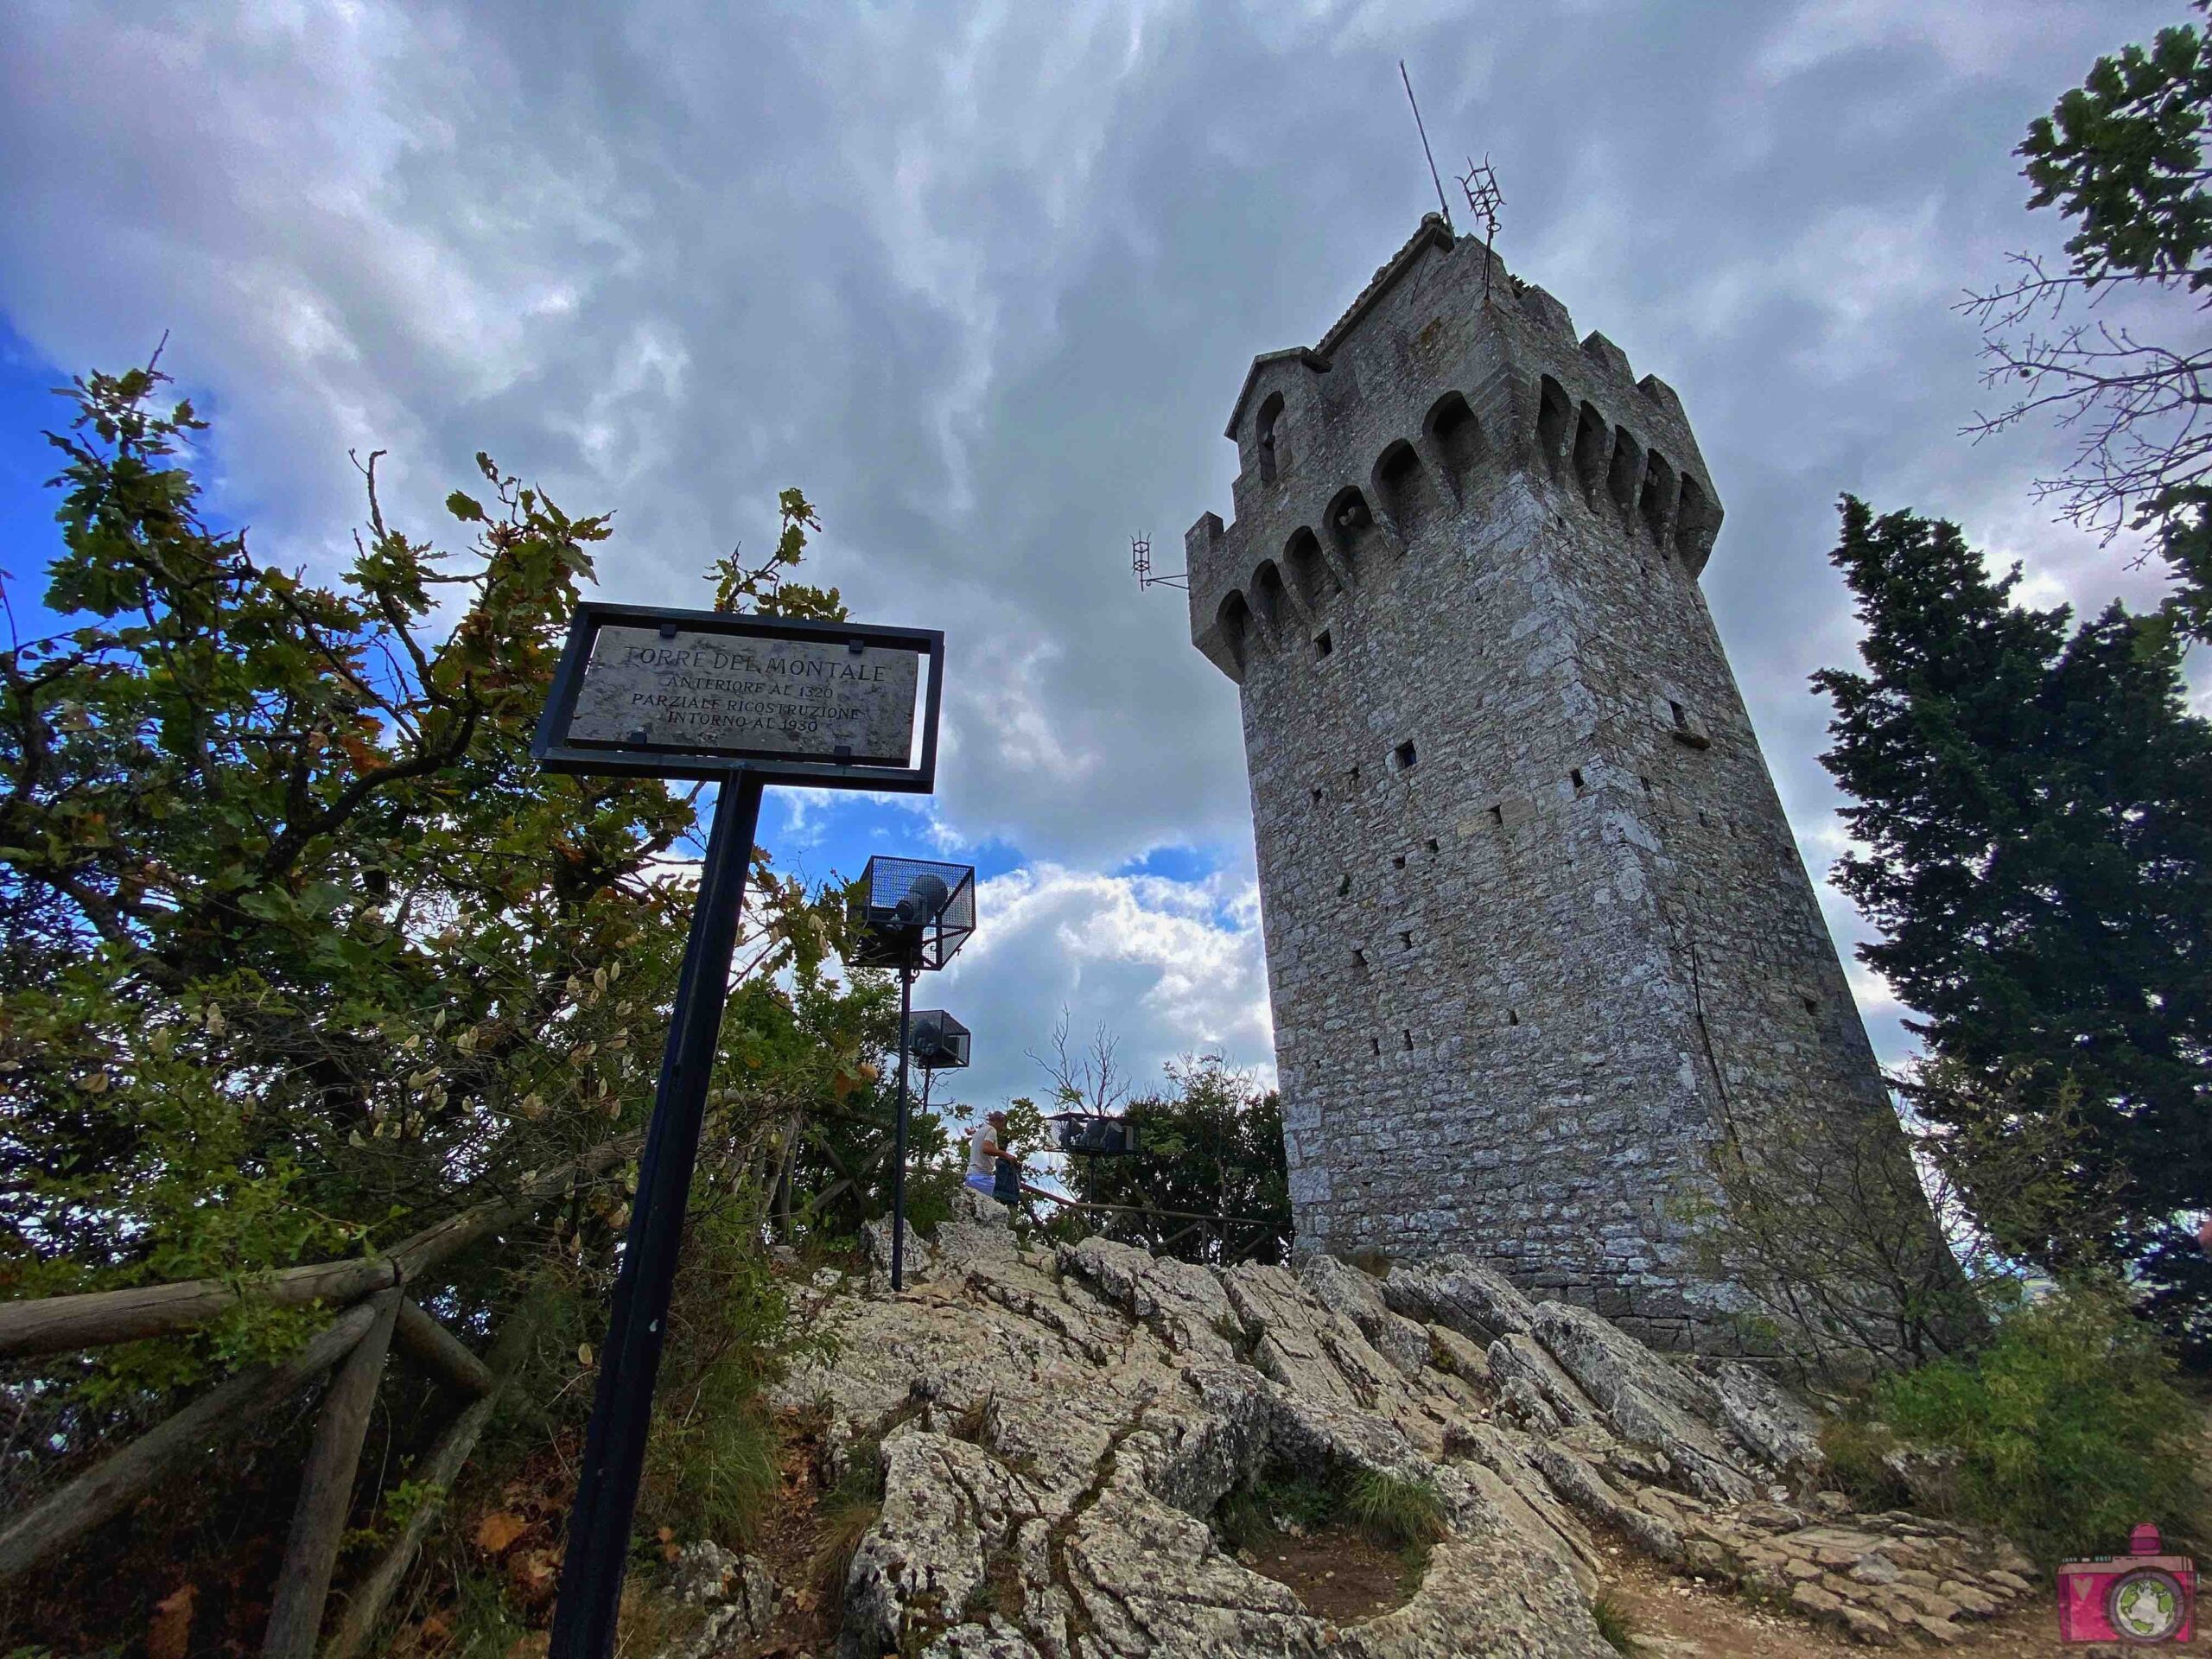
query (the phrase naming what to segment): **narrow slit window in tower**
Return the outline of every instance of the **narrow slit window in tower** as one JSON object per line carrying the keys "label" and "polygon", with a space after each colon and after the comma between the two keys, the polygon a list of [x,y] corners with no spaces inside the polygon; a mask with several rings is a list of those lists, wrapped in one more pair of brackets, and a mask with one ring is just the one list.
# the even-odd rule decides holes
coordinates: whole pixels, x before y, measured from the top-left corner
{"label": "narrow slit window in tower", "polygon": [[1428,838],[1425,843],[1427,851],[1433,855],[1440,853],[1440,843],[1436,838]]}
{"label": "narrow slit window in tower", "polygon": [[1502,826],[1503,821],[1502,805],[1493,804],[1488,810],[1491,820],[1494,825]]}
{"label": "narrow slit window in tower", "polygon": [[1407,860],[1405,855],[1403,854],[1393,855],[1392,863],[1395,869],[1402,870],[1405,868],[1407,864]]}
{"label": "narrow slit window in tower", "polygon": [[1516,1027],[1520,1023],[1517,1011],[1509,1008],[1507,1014],[1506,1024]]}
{"label": "narrow slit window in tower", "polygon": [[1404,1049],[1409,1052],[1414,1048],[1413,1034],[1408,1028],[1402,1031],[1402,1043]]}
{"label": "narrow slit window in tower", "polygon": [[1586,787],[1582,772],[1579,769],[1571,769],[1570,777],[1572,785],[1578,794],[1582,793]]}
{"label": "narrow slit window in tower", "polygon": [[1363,950],[1358,948],[1354,948],[1351,954],[1354,969],[1363,975],[1368,970],[1368,960]]}
{"label": "narrow slit window in tower", "polygon": [[1411,740],[1399,743],[1394,753],[1396,766],[1401,771],[1410,770],[1416,763],[1417,758],[1416,747]]}
{"label": "narrow slit window in tower", "polygon": [[1333,649],[1332,639],[1330,632],[1325,630],[1316,637],[1313,642],[1316,659],[1325,659],[1331,656]]}
{"label": "narrow slit window in tower", "polygon": [[1351,879],[1348,873],[1341,877],[1337,888],[1337,894],[1340,897],[1348,896],[1351,888]]}
{"label": "narrow slit window in tower", "polygon": [[1378,1058],[1382,1051],[1379,1037],[1370,1037],[1371,1053]]}
{"label": "narrow slit window in tower", "polygon": [[1402,945],[1402,949],[1410,950],[1413,947],[1413,936],[1411,931],[1402,931],[1399,935]]}

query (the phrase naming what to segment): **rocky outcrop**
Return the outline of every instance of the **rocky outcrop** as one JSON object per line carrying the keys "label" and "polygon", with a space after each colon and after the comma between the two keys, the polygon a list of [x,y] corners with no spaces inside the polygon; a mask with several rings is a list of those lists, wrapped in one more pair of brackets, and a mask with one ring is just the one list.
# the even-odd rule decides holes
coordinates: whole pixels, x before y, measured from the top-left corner
{"label": "rocky outcrop", "polygon": [[[1376,1278],[1334,1262],[1213,1270],[1093,1239],[1049,1253],[1019,1246],[997,1205],[965,1195],[899,1296],[869,1285],[804,1292],[836,1350],[780,1384],[781,1404],[817,1413],[837,1456],[875,1459],[884,1497],[846,1576],[842,1654],[1066,1659],[1149,1655],[1514,1656],[1516,1659],[1611,1659],[1588,1609],[1621,1542],[1707,1580],[1734,1580],[1872,1644],[1942,1636],[2016,1596],[2024,1563],[2000,1546],[1909,1515],[1853,1516],[1808,1495],[1816,1451],[1806,1411],[1757,1372],[1658,1356],[1585,1310],[1527,1300],[1485,1268],[1450,1259]],[[1433,1493],[1444,1533],[1401,1605],[1337,1622],[1230,1543],[1219,1506],[1271,1468],[1344,1482],[1382,1476]]]}
{"label": "rocky outcrop", "polygon": [[703,1659],[741,1647],[766,1631],[783,1599],[768,1569],[754,1557],[735,1554],[709,1541],[685,1545],[675,1563],[671,1588],[676,1600],[685,1607],[703,1610],[703,1623],[679,1650],[681,1659]]}

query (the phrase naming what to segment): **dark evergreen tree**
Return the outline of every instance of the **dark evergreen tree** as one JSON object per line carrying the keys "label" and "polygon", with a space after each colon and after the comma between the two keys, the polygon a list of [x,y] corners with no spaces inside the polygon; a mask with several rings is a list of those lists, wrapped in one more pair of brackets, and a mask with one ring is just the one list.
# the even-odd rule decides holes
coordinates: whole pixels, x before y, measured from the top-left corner
{"label": "dark evergreen tree", "polygon": [[[2114,606],[2077,626],[2066,607],[2037,611],[2015,601],[2018,569],[1993,579],[1955,524],[1899,512],[1876,518],[1863,502],[1846,497],[1835,561],[1857,595],[1866,673],[1829,670],[1813,677],[1837,707],[1826,764],[1854,802],[1843,814],[1862,850],[1840,860],[1835,878],[1885,936],[1859,952],[1922,1017],[1910,1023],[1936,1055],[2010,1093],[2024,1115],[2073,1114],[2067,1139],[2087,1184],[2122,1177],[2119,1206],[2085,1239],[2044,1226],[2012,1244],[2055,1270],[2091,1260],[2140,1274],[2177,1325],[2212,1323],[2212,1274],[2183,1214],[2212,1203],[2212,1071],[2207,1065],[2212,993],[2212,726],[2187,711],[2173,634]],[[1940,1123],[1955,1091],[1929,1091],[1922,1107]]]}

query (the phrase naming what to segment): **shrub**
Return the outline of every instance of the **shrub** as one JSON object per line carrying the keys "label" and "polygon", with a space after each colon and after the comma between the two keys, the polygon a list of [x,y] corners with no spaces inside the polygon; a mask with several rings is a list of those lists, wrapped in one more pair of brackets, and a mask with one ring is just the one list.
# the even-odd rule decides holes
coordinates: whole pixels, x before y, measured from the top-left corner
{"label": "shrub", "polygon": [[1992,1342],[1970,1357],[1944,1360],[1883,1382],[1873,1398],[1877,1413],[1907,1440],[1956,1453],[1958,1504],[1964,1516],[2001,1529],[2043,1563],[2119,1548],[2134,1525],[2149,1520],[2183,1546],[2203,1542],[2202,1495],[2195,1473],[2196,1440],[2203,1427],[2201,1410],[2176,1384],[2174,1362],[2114,1287],[2073,1287],[2019,1307],[2003,1321]]}
{"label": "shrub", "polygon": [[1439,1541],[1446,1532],[1443,1500],[1433,1484],[1427,1479],[1408,1479],[1370,1470],[1357,1476],[1351,1484],[1346,1505],[1352,1518],[1379,1543],[1399,1548],[1421,1547]]}
{"label": "shrub", "polygon": [[779,1490],[781,1438],[760,1393],[807,1344],[789,1332],[787,1300],[770,1260],[760,1249],[758,1203],[710,1198],[696,1208],[687,1235],[685,1267],[677,1281],[640,1501],[640,1520],[647,1529],[660,1524],[743,1548],[754,1542]]}
{"label": "shrub", "polygon": [[1416,1587],[1427,1563],[1429,1548],[1446,1535],[1445,1504],[1434,1484],[1426,1478],[1408,1479],[1372,1471],[1351,1475],[1339,1468],[1325,1476],[1296,1473],[1280,1464],[1265,1471],[1259,1479],[1232,1491],[1217,1509],[1218,1533],[1233,1549],[1263,1551],[1287,1532],[1305,1535],[1332,1529],[1356,1529],[1379,1548],[1395,1553],[1406,1574],[1408,1593]]}
{"label": "shrub", "polygon": [[1341,1489],[1322,1479],[1276,1468],[1250,1484],[1239,1487],[1223,1500],[1218,1511],[1221,1532],[1232,1548],[1260,1550],[1281,1535],[1287,1526],[1304,1534],[1335,1524],[1342,1518],[1344,1495]]}
{"label": "shrub", "polygon": [[1916,1497],[1924,1508],[1925,1497],[1910,1491],[1889,1460],[1899,1450],[1897,1436],[1887,1424],[1870,1420],[1864,1402],[1856,1410],[1823,1424],[1819,1438],[1827,1475],[1860,1510],[1872,1512],[1915,1506]]}
{"label": "shrub", "polygon": [[880,1515],[885,1487],[880,1440],[867,1438],[849,1447],[842,1475],[820,1499],[816,1513],[818,1533],[810,1569],[817,1592],[830,1604],[842,1605],[847,1578],[861,1539]]}
{"label": "shrub", "polygon": [[1608,1592],[1601,1592],[1591,1605],[1591,1615],[1601,1637],[1619,1654],[1630,1656],[1640,1651],[1643,1645],[1636,1637],[1634,1625],[1624,1606]]}

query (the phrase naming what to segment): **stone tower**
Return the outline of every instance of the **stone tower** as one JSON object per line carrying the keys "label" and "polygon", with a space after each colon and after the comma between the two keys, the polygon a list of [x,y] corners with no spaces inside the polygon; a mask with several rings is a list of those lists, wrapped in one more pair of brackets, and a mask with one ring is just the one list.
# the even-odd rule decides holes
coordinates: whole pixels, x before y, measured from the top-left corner
{"label": "stone tower", "polygon": [[1677,396],[1599,333],[1578,340],[1566,308],[1430,217],[1317,345],[1255,358],[1227,427],[1241,452],[1232,526],[1207,513],[1187,535],[1192,640],[1240,688],[1293,1199],[1301,1249],[1409,1257],[1459,1249],[1488,1260],[1523,1287],[1584,1304],[1666,1346],[1726,1345],[1710,1322],[1732,1298],[1684,1265],[1681,1197],[1710,1192],[1707,1150],[1719,1135],[1781,1107],[1825,1116],[1887,1111],[1878,1068],[1698,585],[1723,513]]}

